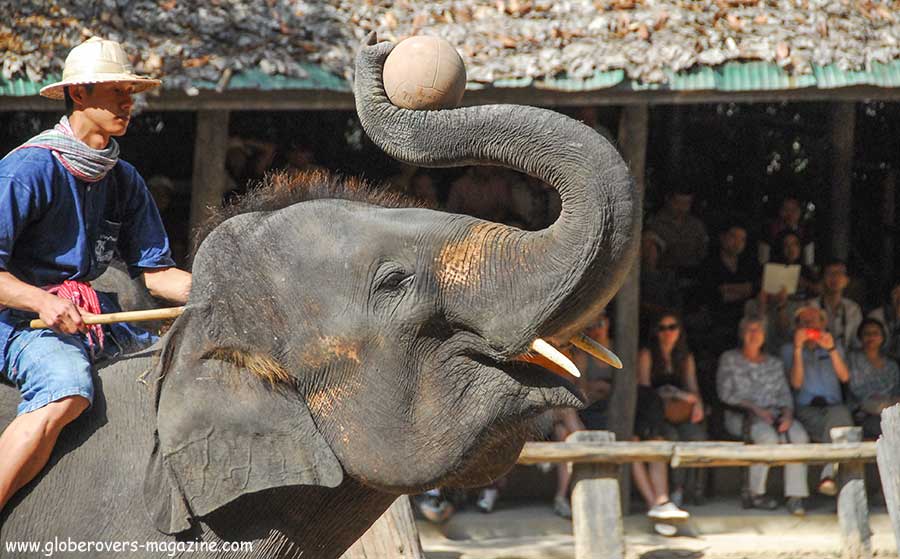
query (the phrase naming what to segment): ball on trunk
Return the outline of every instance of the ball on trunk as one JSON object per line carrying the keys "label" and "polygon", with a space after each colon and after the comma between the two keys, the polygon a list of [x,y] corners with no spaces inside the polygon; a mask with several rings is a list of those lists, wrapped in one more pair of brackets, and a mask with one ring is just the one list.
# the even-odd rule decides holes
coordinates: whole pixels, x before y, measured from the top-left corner
{"label": "ball on trunk", "polygon": [[452,108],[458,105],[465,90],[466,74],[463,62],[455,48],[446,40],[430,36],[412,36],[398,43],[392,50],[385,62],[383,73],[384,87],[390,101],[398,107],[417,110],[434,110]]}

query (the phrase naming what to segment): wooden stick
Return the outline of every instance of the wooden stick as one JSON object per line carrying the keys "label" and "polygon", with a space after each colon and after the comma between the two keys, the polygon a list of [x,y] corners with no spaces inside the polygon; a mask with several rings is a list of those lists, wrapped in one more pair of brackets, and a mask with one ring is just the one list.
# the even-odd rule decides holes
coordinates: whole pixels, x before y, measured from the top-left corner
{"label": "wooden stick", "polygon": [[[166,308],[101,314],[83,317],[84,323],[88,325],[103,324],[108,324],[122,322],[135,322],[176,318],[182,314],[185,308],[184,306]],[[30,327],[34,329],[49,328],[42,319],[35,319],[30,322]]]}

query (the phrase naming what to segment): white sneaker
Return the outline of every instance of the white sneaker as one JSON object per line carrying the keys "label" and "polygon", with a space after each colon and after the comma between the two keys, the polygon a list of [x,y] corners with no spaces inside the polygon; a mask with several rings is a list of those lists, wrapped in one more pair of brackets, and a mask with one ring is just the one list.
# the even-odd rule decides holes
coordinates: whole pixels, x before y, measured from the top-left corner
{"label": "white sneaker", "polygon": [[664,503],[653,507],[648,511],[647,516],[652,519],[665,520],[687,520],[691,515],[686,511],[678,507],[670,501]]}
{"label": "white sneaker", "polygon": [[554,512],[559,516],[566,519],[572,519],[572,513],[569,501],[566,497],[560,496],[556,496],[554,499]]}
{"label": "white sneaker", "polygon": [[476,503],[476,505],[482,512],[487,513],[492,512],[499,494],[498,490],[494,488],[486,488],[481,491],[479,498]]}
{"label": "white sneaker", "polygon": [[654,523],[653,527],[655,532],[660,535],[667,537],[671,537],[677,534],[677,528],[671,524],[659,523]]}

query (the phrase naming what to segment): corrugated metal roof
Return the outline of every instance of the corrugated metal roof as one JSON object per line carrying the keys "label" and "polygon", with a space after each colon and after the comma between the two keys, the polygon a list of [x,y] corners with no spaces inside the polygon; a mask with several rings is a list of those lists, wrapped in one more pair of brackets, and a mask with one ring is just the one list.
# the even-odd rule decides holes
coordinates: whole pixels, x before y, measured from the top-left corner
{"label": "corrugated metal roof", "polygon": [[[524,88],[528,87],[561,92],[584,92],[615,88],[637,91],[721,91],[728,92],[751,91],[775,91],[808,88],[829,89],[865,85],[888,88],[900,87],[900,59],[887,64],[875,63],[869,71],[844,71],[832,65],[824,67],[814,66],[812,75],[792,75],[773,63],[755,61],[745,62],[729,62],[716,67],[700,67],[685,72],[669,73],[667,83],[643,83],[627,79],[623,70],[595,72],[591,78],[583,80],[570,79],[563,76],[547,79],[520,78],[498,80],[491,84],[470,82],[466,89],[475,90],[490,88]],[[280,90],[315,90],[349,92],[352,88],[345,79],[315,65],[305,65],[306,77],[290,77],[268,74],[256,69],[235,74],[224,88],[228,91],[251,90],[273,91]],[[41,87],[58,80],[54,77],[39,83],[18,79],[7,82],[0,79],[0,96],[28,96],[37,95]],[[214,90],[218,84],[207,81],[199,81],[194,83],[198,90]]]}

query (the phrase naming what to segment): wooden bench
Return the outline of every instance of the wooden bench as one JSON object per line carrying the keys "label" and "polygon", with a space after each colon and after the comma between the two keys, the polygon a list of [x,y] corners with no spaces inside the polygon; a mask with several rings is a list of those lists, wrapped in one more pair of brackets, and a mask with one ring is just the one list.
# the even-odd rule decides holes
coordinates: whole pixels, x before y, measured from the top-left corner
{"label": "wooden bench", "polygon": [[564,442],[527,443],[517,462],[521,464],[572,462],[573,466],[572,508],[576,559],[617,559],[625,557],[625,542],[618,481],[620,465],[636,462],[665,462],[674,467],[715,467],[766,464],[774,466],[795,463],[817,464],[842,463],[839,472],[838,514],[842,535],[844,559],[866,559],[872,557],[867,499],[864,482],[864,463],[876,461],[876,442],[861,442],[862,432],[860,427],[840,427],[831,430],[833,443],[761,445],[726,442],[615,442],[613,433],[602,431],[583,431],[574,433]]}

